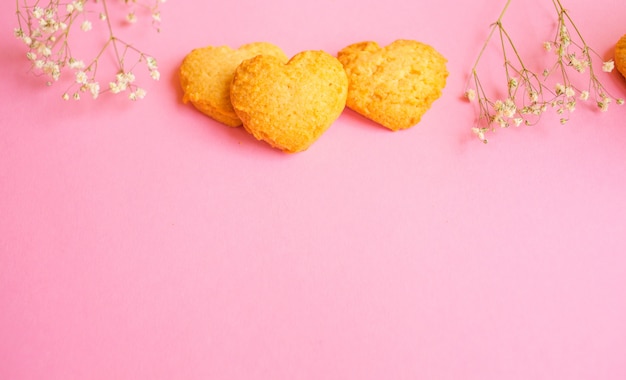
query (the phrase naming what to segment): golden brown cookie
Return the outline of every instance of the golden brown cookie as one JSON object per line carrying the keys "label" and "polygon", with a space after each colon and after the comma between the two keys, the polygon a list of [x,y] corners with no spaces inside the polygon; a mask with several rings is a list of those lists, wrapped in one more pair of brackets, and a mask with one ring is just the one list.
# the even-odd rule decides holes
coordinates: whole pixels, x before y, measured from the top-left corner
{"label": "golden brown cookie", "polygon": [[381,47],[375,42],[362,42],[351,45],[338,52],[338,58],[345,68],[349,81],[347,106],[358,113],[394,131],[408,128],[418,123],[422,116],[441,95],[448,75],[445,58],[431,46],[413,40],[398,40],[385,47]]}
{"label": "golden brown cookie", "polygon": [[616,45],[614,57],[615,65],[618,71],[626,78],[626,34],[620,38]]}
{"label": "golden brown cookie", "polygon": [[280,48],[272,44],[263,42],[257,42],[244,45],[234,50],[227,46],[209,46],[192,50],[184,59],[179,71],[180,75],[180,82],[184,92],[183,102],[190,102],[199,110],[212,118],[229,126],[235,127],[242,125],[241,121],[236,115],[230,102],[230,85],[236,68],[242,61],[263,54],[270,55],[285,63],[288,58]]}
{"label": "golden brown cookie", "polygon": [[231,101],[237,115],[242,121],[245,129],[256,138],[286,152],[297,152],[305,150],[324,133],[339,116],[345,107],[348,85],[348,81],[341,63],[334,57],[322,51],[305,51],[296,55],[286,64],[276,57],[264,55],[255,57],[241,63],[236,70],[231,87]]}

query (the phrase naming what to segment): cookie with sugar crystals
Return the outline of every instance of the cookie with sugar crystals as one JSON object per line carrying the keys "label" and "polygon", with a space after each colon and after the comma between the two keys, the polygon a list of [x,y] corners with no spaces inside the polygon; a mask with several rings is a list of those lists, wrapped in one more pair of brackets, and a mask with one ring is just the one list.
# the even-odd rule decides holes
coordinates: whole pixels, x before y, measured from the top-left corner
{"label": "cookie with sugar crystals", "polygon": [[232,127],[236,127],[242,124],[235,112],[230,101],[230,85],[236,68],[242,61],[260,55],[267,55],[275,57],[280,61],[286,62],[288,58],[280,48],[272,44],[263,42],[255,42],[243,45],[237,49],[233,49],[227,46],[209,46],[192,50],[184,59],[179,70],[180,83],[184,93],[183,102],[191,102],[199,111],[220,122]]}
{"label": "cookie with sugar crystals", "polygon": [[341,64],[334,56],[322,51],[305,51],[295,55],[286,63],[273,56],[261,55],[242,62],[236,70],[231,86],[231,101],[237,115],[242,120],[244,128],[257,139],[264,141],[274,147],[290,153],[306,150],[322,135],[341,114],[345,106],[349,81]]}
{"label": "cookie with sugar crystals", "polygon": [[626,35],[624,35],[618,41],[615,48],[614,59],[617,70],[626,78]]}
{"label": "cookie with sugar crystals", "polygon": [[418,123],[424,114],[441,95],[448,75],[446,66],[447,60],[439,52],[429,45],[414,40],[398,40],[382,48],[375,42],[369,41],[353,44],[342,49],[337,56],[345,68],[349,81],[349,88],[347,100],[347,106],[358,113],[394,131],[409,128]]}

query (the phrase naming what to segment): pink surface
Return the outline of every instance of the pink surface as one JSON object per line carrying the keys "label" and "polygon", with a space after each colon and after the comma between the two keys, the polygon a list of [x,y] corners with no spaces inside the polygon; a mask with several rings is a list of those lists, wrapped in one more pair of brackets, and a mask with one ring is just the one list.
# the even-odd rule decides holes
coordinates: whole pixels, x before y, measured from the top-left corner
{"label": "pink surface", "polygon": [[[469,134],[474,110],[460,99],[468,71],[504,2],[495,0],[423,2],[397,0],[242,1],[169,1],[163,5],[162,33],[137,28],[136,43],[160,59],[161,82],[145,82],[149,96],[138,104],[106,95],[96,101],[62,102],[60,87],[45,88],[42,79],[28,74],[22,45],[10,35],[15,24],[13,1],[0,4],[3,79],[0,103],[0,379],[525,379],[626,379],[626,108],[613,107],[608,113],[579,109],[565,127],[549,116],[537,127],[499,131],[485,147]],[[206,118],[181,101],[176,72],[183,56],[194,47],[226,44],[234,47],[253,41],[271,41],[292,55],[302,50],[323,49],[333,54],[348,44],[370,39],[385,44],[399,38],[417,39],[433,45],[449,59],[450,78],[443,95],[416,128],[393,134],[347,110],[313,147],[301,154],[285,155],[256,141],[242,129],[230,129]],[[564,0],[591,45],[606,57],[625,29],[626,2]],[[550,0],[514,3],[505,21],[527,31],[523,41],[538,50],[553,30]],[[605,82],[616,93],[626,97],[626,82],[613,72]]]}

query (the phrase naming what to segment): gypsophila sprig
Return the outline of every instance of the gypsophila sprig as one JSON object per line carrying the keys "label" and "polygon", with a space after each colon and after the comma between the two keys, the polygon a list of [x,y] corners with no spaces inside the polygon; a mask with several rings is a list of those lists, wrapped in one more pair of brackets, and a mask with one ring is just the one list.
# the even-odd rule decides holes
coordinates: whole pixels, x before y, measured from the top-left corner
{"label": "gypsophila sprig", "polygon": [[[560,0],[552,0],[557,18],[557,29],[553,39],[542,43],[543,50],[554,55],[554,62],[547,68],[537,71],[531,67],[517,49],[513,39],[503,24],[503,18],[512,0],[507,1],[497,20],[493,25],[472,69],[465,93],[467,100],[477,105],[477,120],[471,131],[483,142],[487,143],[486,135],[500,128],[536,124],[546,111],[553,110],[557,113],[561,124],[566,124],[580,102],[590,103],[602,112],[607,111],[612,101],[619,105],[624,103],[624,99],[612,97],[602,83],[596,72],[595,64],[601,61],[601,72],[608,73],[614,70],[613,60],[603,62],[600,56],[589,46]],[[489,94],[478,73],[478,65],[494,35],[498,37],[500,50],[502,54],[505,79],[505,98],[493,99]]]}
{"label": "gypsophila sprig", "polygon": [[[141,64],[146,67],[150,77],[157,81],[160,77],[156,59],[120,38],[111,19],[121,12],[121,19],[127,19],[131,13],[136,20],[139,14],[148,14],[152,26],[158,31],[160,27],[161,15],[160,6],[166,0],[64,0],[16,0],[16,10],[18,26],[14,31],[15,36],[27,46],[26,58],[30,63],[32,72],[46,77],[48,86],[66,76],[74,78],[63,93],[61,98],[79,100],[82,94],[88,94],[94,99],[104,92],[110,92],[115,94],[124,93],[132,100],[142,99],[147,92],[135,82],[134,70]],[[72,38],[79,33],[93,33],[95,28],[104,28],[108,37],[96,53],[87,59],[72,47]],[[101,59],[106,54],[111,54],[115,59],[115,77],[107,81],[102,79],[98,71]]]}

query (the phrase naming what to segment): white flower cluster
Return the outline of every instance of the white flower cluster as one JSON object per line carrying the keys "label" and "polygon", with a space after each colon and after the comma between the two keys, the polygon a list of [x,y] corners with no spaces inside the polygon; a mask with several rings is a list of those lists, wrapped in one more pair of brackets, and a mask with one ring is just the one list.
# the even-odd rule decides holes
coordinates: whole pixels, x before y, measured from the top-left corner
{"label": "white flower cluster", "polygon": [[[588,101],[591,97],[600,111],[607,111],[610,103],[624,104],[624,99],[612,97],[601,83],[594,70],[594,58],[600,61],[600,56],[589,47],[559,0],[552,0],[559,18],[555,40],[543,42],[543,47],[546,51],[555,53],[556,61],[550,69],[545,69],[540,75],[530,70],[516,49],[513,41],[502,24],[502,18],[510,2],[508,1],[498,20],[493,26],[492,32],[498,29],[501,40],[502,52],[504,56],[504,68],[507,80],[507,97],[502,100],[490,100],[478,76],[476,68],[481,57],[479,56],[472,70],[471,78],[475,88],[469,88],[465,94],[467,99],[478,103],[479,116],[477,125],[472,128],[473,133],[482,141],[486,143],[486,133],[492,131],[497,127],[504,128],[511,126],[529,125],[537,123],[541,115],[549,109],[556,110],[562,124],[567,123],[570,114],[575,111],[579,101]],[[572,70],[578,74],[587,73],[584,87],[577,86],[568,73]],[[606,73],[613,72],[614,62],[610,60],[602,62],[602,71]],[[547,80],[556,75],[556,82]],[[572,37],[570,30],[575,32]],[[485,44],[489,42],[490,35]]]}
{"label": "white flower cluster", "polygon": [[[129,62],[134,68],[138,62],[146,64],[151,79],[159,80],[160,76],[155,58],[146,54],[118,38],[110,21],[110,11],[106,0],[99,0],[91,2],[84,0],[50,0],[45,7],[40,0],[33,0],[31,5],[28,0],[17,1],[17,15],[18,25],[13,34],[27,46],[26,58],[31,62],[31,69],[35,74],[47,76],[47,85],[60,81],[65,72],[71,72],[74,79],[61,97],[66,100],[72,99],[77,100],[81,99],[81,94],[86,93],[95,99],[104,91],[115,93],[127,92],[130,100],[142,99],[146,92],[135,84],[135,76],[131,69],[126,69]],[[104,27],[108,32],[109,38],[95,57],[87,61],[80,59],[71,48],[70,36],[74,36],[73,28],[80,28],[82,32],[89,32],[96,26]],[[105,52],[113,52],[117,61],[117,74],[114,82],[102,89],[97,77],[97,71],[100,59]],[[153,5],[143,4],[152,15],[152,24],[158,26],[160,22],[160,4],[166,0],[152,0]],[[127,20],[130,13],[136,16],[135,6],[139,5],[138,0],[125,0],[121,3],[116,3],[116,10],[124,10]],[[93,15],[98,16],[92,21]]]}

